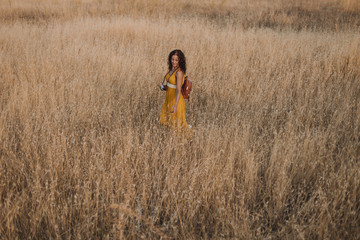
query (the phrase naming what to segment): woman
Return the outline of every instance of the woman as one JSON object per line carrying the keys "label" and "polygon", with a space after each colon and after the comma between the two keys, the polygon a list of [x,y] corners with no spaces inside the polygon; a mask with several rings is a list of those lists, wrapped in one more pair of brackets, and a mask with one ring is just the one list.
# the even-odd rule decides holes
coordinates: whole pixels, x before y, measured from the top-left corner
{"label": "woman", "polygon": [[186,68],[186,60],[184,55],[181,50],[175,50],[170,53],[168,59],[169,72],[166,75],[164,80],[167,81],[166,85],[161,84],[160,89],[166,91],[165,101],[162,108],[160,118],[160,123],[166,126],[172,127],[173,129],[180,130],[188,130],[189,126],[186,121],[185,116],[185,102],[183,97],[181,93],[181,88],[185,78]]}

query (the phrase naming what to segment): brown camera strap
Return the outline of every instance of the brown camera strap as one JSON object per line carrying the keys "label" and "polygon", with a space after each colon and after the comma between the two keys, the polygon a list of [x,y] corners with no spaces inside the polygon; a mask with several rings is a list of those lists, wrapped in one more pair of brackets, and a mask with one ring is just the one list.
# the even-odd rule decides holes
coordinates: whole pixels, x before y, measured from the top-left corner
{"label": "brown camera strap", "polygon": [[[170,77],[169,78],[180,69],[179,67],[175,69],[171,75],[170,74],[171,71],[169,71],[164,77],[164,81],[163,79],[162,85],[164,85],[165,80],[166,82],[166,77],[169,73]],[[176,75],[175,76],[176,78]]]}

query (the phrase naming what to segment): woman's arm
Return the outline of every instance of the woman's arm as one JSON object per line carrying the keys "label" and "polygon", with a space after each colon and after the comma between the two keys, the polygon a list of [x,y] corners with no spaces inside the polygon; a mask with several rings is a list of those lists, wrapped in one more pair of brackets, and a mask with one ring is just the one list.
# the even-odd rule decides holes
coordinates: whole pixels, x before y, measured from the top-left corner
{"label": "woman's arm", "polygon": [[184,73],[180,70],[176,72],[176,100],[175,105],[171,108],[171,112],[174,113],[178,112],[177,111],[177,108],[180,97],[182,84],[182,80],[184,76]]}

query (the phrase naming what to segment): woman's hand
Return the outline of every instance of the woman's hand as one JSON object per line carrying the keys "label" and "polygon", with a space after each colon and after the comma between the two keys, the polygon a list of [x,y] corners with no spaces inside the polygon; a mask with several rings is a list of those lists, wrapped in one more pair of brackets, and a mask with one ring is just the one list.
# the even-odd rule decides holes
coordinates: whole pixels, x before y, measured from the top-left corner
{"label": "woman's hand", "polygon": [[175,114],[177,111],[177,105],[173,105],[173,107],[172,107],[170,112]]}
{"label": "woman's hand", "polygon": [[162,84],[159,85],[160,89],[160,90],[165,91],[167,90],[167,86]]}

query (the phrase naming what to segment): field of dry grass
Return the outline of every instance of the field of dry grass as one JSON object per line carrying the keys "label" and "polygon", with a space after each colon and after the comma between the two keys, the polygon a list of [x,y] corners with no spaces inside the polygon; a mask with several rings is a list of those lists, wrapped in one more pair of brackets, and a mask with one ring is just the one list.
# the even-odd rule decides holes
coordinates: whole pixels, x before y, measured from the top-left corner
{"label": "field of dry grass", "polygon": [[[0,239],[360,239],[360,6],[357,0],[275,1],[218,0],[200,1],[181,0],[176,4],[163,0],[86,1],[0,0]],[[182,49],[187,57],[188,73],[194,84],[191,101],[186,103],[187,121],[194,127],[194,136],[190,142],[159,126],[159,116],[164,97],[157,87],[167,70],[167,53],[176,48]]]}

